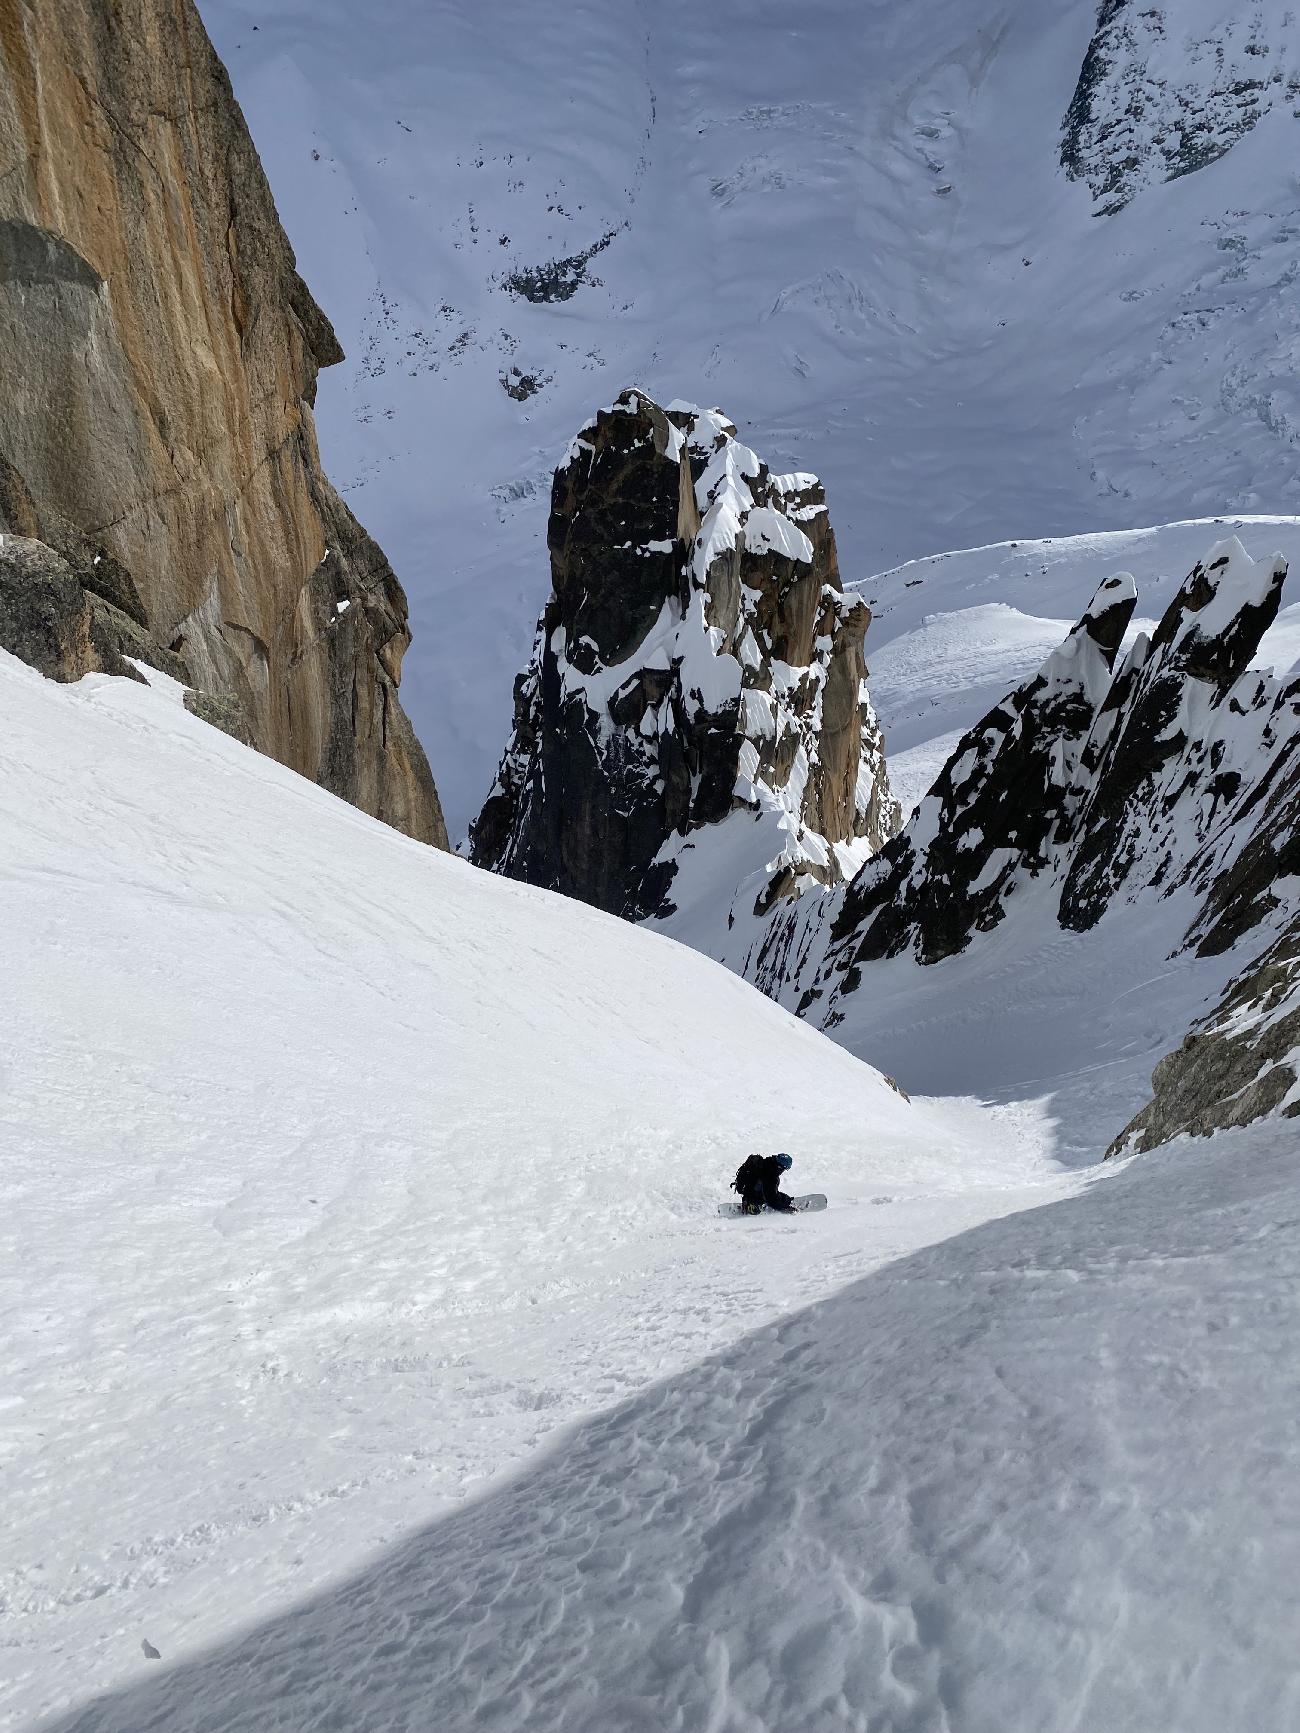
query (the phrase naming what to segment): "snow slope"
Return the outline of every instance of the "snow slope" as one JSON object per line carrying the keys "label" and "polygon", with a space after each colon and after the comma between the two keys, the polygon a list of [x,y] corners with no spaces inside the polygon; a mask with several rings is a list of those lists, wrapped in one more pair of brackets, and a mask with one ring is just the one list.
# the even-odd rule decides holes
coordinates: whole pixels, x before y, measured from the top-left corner
{"label": "snow slope", "polygon": [[[1288,0],[1142,8],[1133,43],[1110,44],[1098,124],[1138,94],[1139,120],[1082,152],[1133,152],[1132,202],[1102,217],[1090,184],[1061,167],[1062,128],[1097,21],[1096,0],[807,1],[802,6],[507,0],[477,8],[397,0],[364,9],[333,0],[204,0],[203,14],[230,69],[306,277],[336,322],[349,362],[322,377],[318,409],[326,465],[394,561],[411,597],[415,638],[403,690],[431,757],[455,836],[483,800],[510,724],[510,689],[549,583],[543,536],[551,470],[588,414],[634,382],[658,398],[720,401],[777,469],[812,470],[825,480],[846,578],[952,546],[1116,528],[1207,513],[1295,511],[1300,331],[1293,280],[1300,205],[1293,178],[1297,17]],[[1188,113],[1205,114],[1227,154],[1167,183],[1169,143]],[[1244,70],[1268,87],[1240,137],[1230,90],[1214,90],[1220,37],[1233,79]]]}
{"label": "snow slope", "polygon": [[[1050,1130],[1034,1104],[908,1103],[876,1074],[698,954],[569,901],[489,876],[403,838],[191,717],[163,675],[150,688],[97,675],[61,688],[0,654],[0,874],[5,922],[0,1031],[0,1335],[6,1347],[0,1481],[0,1724],[17,1727],[148,1669],[147,1642],[170,1663],[283,1612],[519,1465],[561,1426],[614,1404],[893,1257],[1073,1184],[1050,1160]],[[752,1146],[790,1148],[799,1189],[825,1189],[836,1207],[795,1223],[722,1221],[714,1207]]]}

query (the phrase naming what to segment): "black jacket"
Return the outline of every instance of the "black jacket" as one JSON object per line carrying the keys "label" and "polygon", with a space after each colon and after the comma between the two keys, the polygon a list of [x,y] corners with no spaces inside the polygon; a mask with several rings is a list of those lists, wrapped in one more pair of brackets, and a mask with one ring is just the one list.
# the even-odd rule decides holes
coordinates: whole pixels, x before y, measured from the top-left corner
{"label": "black jacket", "polygon": [[775,1155],[750,1157],[740,1171],[746,1181],[740,1193],[745,1202],[759,1202],[776,1211],[790,1211],[794,1201],[779,1189],[782,1170]]}

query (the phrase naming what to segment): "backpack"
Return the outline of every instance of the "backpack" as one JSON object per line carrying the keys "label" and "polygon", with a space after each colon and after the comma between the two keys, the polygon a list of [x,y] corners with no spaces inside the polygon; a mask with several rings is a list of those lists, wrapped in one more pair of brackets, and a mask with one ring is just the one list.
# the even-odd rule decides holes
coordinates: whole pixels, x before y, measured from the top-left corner
{"label": "backpack", "polygon": [[763,1157],[756,1153],[748,1156],[737,1171],[731,1187],[735,1191],[744,1199],[753,1198],[762,1199],[764,1192]]}

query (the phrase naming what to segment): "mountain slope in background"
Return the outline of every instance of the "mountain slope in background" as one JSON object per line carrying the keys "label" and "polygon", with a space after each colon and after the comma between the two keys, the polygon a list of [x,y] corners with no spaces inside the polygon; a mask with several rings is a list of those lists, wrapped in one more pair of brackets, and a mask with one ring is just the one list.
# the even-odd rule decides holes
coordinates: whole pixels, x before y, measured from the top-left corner
{"label": "mountain slope in background", "polygon": [[[715,399],[751,433],[774,469],[814,470],[832,498],[845,580],[945,547],[1130,526],[1207,513],[1295,510],[1300,318],[1292,285],[1300,203],[1289,168],[1297,23],[1290,5],[1199,0],[1194,11],[1142,8],[1141,41],[1108,54],[1082,150],[1131,86],[1170,92],[1159,119],[1124,142],[1135,196],[1117,215],[1099,217],[1091,186],[1062,167],[1064,124],[1099,21],[1091,0],[937,0],[925,8],[819,0],[798,10],[569,0],[561,13],[512,0],[478,13],[391,0],[381,24],[336,0],[311,7],[209,0],[204,13],[227,61],[301,259],[351,358],[323,381],[319,413],[327,458],[392,555],[411,595],[415,639],[406,691],[441,780],[454,836],[484,800],[510,722],[510,688],[546,594],[545,490],[575,426],[635,378],[660,401]],[[1205,166],[1170,181],[1162,142],[1184,96],[1211,125]],[[1213,43],[1224,40],[1230,69],[1264,81],[1269,100],[1245,132],[1219,100]]]}

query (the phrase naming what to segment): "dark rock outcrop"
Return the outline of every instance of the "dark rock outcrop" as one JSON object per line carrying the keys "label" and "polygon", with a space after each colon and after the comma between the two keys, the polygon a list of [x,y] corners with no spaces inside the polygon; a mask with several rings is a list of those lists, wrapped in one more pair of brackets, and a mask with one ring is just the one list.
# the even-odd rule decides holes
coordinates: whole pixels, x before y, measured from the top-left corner
{"label": "dark rock outcrop", "polygon": [[0,534],[0,646],[53,680],[73,682],[94,671],[129,674],[133,672],[102,638],[97,641],[92,603],[67,561],[58,552],[41,542],[12,534]]}
{"label": "dark rock outcrop", "polygon": [[1152,1076],[1153,1098],[1112,1144],[1106,1156],[1145,1152],[1179,1135],[1205,1136],[1230,1127],[1244,1126],[1270,1115],[1293,1118],[1300,1114],[1300,920],[1294,918],[1265,954],[1231,983],[1218,1007],[1186,1036],[1180,1047],[1161,1061]]}
{"label": "dark rock outcrop", "polygon": [[1262,715],[1259,691],[1240,692],[1239,684],[1279,606],[1286,566],[1283,560],[1252,562],[1236,539],[1218,546],[1194,569],[1164,615],[1149,647],[1139,641],[1106,700],[1070,845],[1070,866],[1061,897],[1061,924],[1079,931],[1092,927],[1130,879],[1160,887],[1189,863],[1242,785],[1228,738],[1240,732],[1225,704],[1230,694],[1253,715]]}
{"label": "dark rock outcrop", "polygon": [[723,866],[724,905],[738,886],[759,914],[806,883],[833,884],[894,832],[899,816],[885,778],[881,737],[866,694],[863,642],[870,611],[842,590],[824,494],[814,476],[772,474],[719,413],[676,403],[665,410],[632,389],[584,428],[555,476],[548,533],[553,589],[539,624],[532,662],[516,683],[514,732],[491,793],[471,831],[471,858],[481,866],[556,889],[635,920],[674,913],[685,853],[707,848]]}
{"label": "dark rock outcrop", "polygon": [[182,659],[189,683],[241,712],[243,733],[259,748],[413,836],[446,846],[432,776],[396,697],[408,635],[406,599],[389,565],[322,475],[311,412],[318,369],[342,357],[331,327],[303,283],[230,84],[190,0],[27,0],[0,10],[0,530],[45,543],[67,562],[80,589],[116,611],[98,623],[102,644],[133,622],[164,653]]}
{"label": "dark rock outcrop", "polygon": [[855,933],[854,963],[895,955],[911,945],[922,962],[931,963],[964,949],[974,933],[997,926],[1017,883],[1053,867],[1060,836],[1069,830],[1079,798],[1078,779],[1081,756],[1108,691],[1112,666],[1136,603],[1133,579],[1121,574],[1103,582],[1082,620],[1032,679],[989,712],[960,742],[909,826],[855,877],[831,928],[833,944]]}

